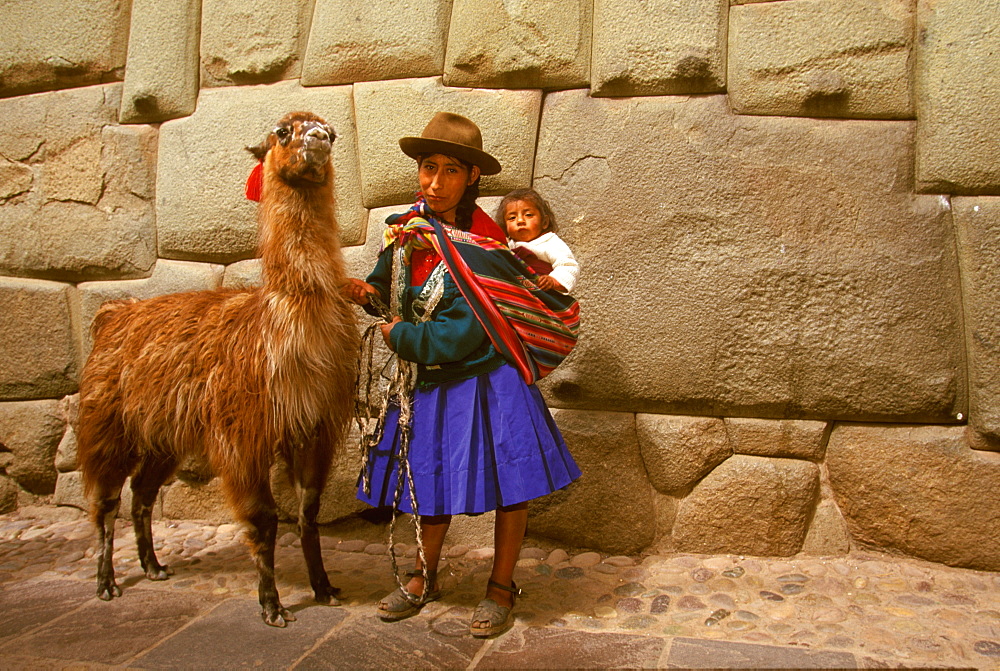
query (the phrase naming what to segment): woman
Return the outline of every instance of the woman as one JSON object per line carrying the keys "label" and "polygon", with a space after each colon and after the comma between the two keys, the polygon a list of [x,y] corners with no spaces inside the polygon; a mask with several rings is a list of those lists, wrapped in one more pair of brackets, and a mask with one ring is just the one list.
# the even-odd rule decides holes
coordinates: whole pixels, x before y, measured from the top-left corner
{"label": "woman", "polygon": [[[430,585],[424,585],[420,559],[404,590],[396,590],[378,603],[378,615],[385,620],[399,620],[416,614],[425,602],[440,597],[436,574],[445,536],[453,514],[477,514],[496,509],[494,562],[486,593],[473,615],[469,632],[481,638],[505,631],[512,623],[511,611],[518,591],[512,577],[527,525],[527,501],[564,487],[580,475],[536,386],[528,384],[501,355],[434,248],[425,249],[390,219],[387,236],[396,242],[386,246],[366,282],[354,279],[348,290],[351,299],[372,312],[370,297],[375,293],[384,305],[391,302],[394,264],[400,264],[397,297],[401,291],[402,314],[381,327],[386,344],[402,359],[417,363],[408,458],[414,480]],[[403,137],[399,142],[402,151],[417,161],[420,190],[416,212],[447,227],[504,242],[504,233],[477,204],[480,176],[499,173],[502,167],[494,157],[483,151],[481,131],[471,120],[455,114],[439,113],[429,122],[420,137]],[[373,505],[391,505],[396,483],[396,462],[400,439],[397,407],[387,416],[384,435],[370,459],[370,495],[361,488],[357,497]],[[403,496],[401,509],[412,513],[408,494]]]}

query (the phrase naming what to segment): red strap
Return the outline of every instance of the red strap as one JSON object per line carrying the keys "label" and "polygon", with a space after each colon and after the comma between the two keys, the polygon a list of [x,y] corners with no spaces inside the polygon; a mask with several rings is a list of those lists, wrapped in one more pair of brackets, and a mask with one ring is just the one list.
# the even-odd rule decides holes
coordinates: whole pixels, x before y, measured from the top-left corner
{"label": "red strap", "polygon": [[260,201],[263,182],[263,163],[259,162],[252,170],[247,180],[245,190],[246,198],[253,201]]}

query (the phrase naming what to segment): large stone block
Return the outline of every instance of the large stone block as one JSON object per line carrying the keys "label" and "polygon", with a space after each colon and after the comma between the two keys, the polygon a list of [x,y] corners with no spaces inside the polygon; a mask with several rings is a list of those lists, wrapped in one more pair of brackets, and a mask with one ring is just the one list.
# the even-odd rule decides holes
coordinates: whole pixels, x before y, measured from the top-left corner
{"label": "large stone block", "polygon": [[199,45],[201,6],[200,0],[132,0],[132,11],[120,119],[122,123],[157,122],[191,114],[195,109],[199,86]]}
{"label": "large stone block", "polygon": [[451,0],[427,0],[417,3],[409,3],[398,0],[316,0],[302,71],[301,81],[304,86],[347,84],[362,81],[397,79],[438,75],[443,73],[445,46],[452,6]]}
{"label": "large stone block", "polygon": [[160,260],[156,265],[153,273],[148,279],[138,280],[125,280],[114,282],[88,282],[79,285],[83,359],[88,356],[92,345],[90,327],[97,311],[106,301],[127,298],[145,299],[167,294],[218,288],[222,280],[223,266],[179,261]]}
{"label": "large stone block", "polygon": [[250,3],[240,0],[201,0],[201,82],[203,87],[258,84],[299,77],[301,69],[301,55],[304,51],[313,2],[288,3],[277,0],[260,0]]}
{"label": "large stone block", "polygon": [[581,336],[575,351],[542,384],[560,406],[673,414],[778,418],[859,418],[949,422],[967,410],[958,267],[948,200],[912,194],[912,122],[856,121],[735,116],[728,112],[724,97],[591,98],[583,91],[549,93],[543,111],[534,184],[553,205],[562,235],[581,261],[582,277],[574,293],[581,303]]}
{"label": "large stone block", "polygon": [[360,146],[363,197],[365,206],[370,208],[412,202],[418,186],[415,162],[400,151],[398,139],[405,136],[419,136],[435,112],[445,111],[461,114],[473,120],[482,130],[485,151],[496,157],[503,167],[501,174],[483,178],[481,188],[484,194],[501,194],[530,185],[542,91],[532,90],[517,91],[461,89],[443,86],[439,77],[403,81],[360,83],[354,86],[355,105]]}
{"label": "large stone block", "polygon": [[74,290],[71,285],[35,280],[0,277],[0,353],[0,399],[23,399],[59,397],[75,390],[79,371],[78,356],[75,344],[71,300]]}
{"label": "large stone block", "polygon": [[709,93],[723,91],[726,85],[726,55],[729,0],[594,0],[594,27],[591,78],[592,96],[660,95],[686,93]]}
{"label": "large stone block", "polygon": [[958,239],[958,254],[962,271],[963,303],[967,337],[969,377],[969,423],[972,428],[995,439],[1000,439],[1000,198],[982,198],[952,198],[953,213]]}
{"label": "large stone block", "polygon": [[732,109],[738,113],[822,117],[901,119],[913,117],[913,97],[911,89],[911,59],[914,20],[911,0],[847,0],[840,2],[821,0],[789,0],[781,2],[756,3],[731,8],[729,28],[728,92]]}
{"label": "large stone block", "polygon": [[5,468],[6,474],[15,480],[22,488],[34,494],[51,494],[56,484],[57,473],[54,464],[56,450],[65,429],[65,420],[59,410],[59,402],[54,400],[0,403],[0,452],[9,452],[12,456]]}
{"label": "large stone block", "polygon": [[826,444],[828,423],[824,422],[804,420],[773,420],[753,418],[725,418],[726,426],[733,451],[738,454],[805,459],[820,462],[824,455]]}
{"label": "large stone block", "polygon": [[853,537],[862,543],[895,550],[925,559],[950,565],[990,571],[1000,571],[1000,454],[971,450],[965,441],[963,427],[923,426],[880,426],[845,424],[834,427],[828,449],[826,462],[832,488]]}
{"label": "large stone block", "polygon": [[530,506],[529,529],[531,534],[549,537],[563,542],[613,553],[637,553],[654,542],[656,528],[654,490],[645,476],[635,431],[634,417],[629,413],[587,412],[568,410],[554,410],[553,415],[575,460],[583,473],[582,477],[567,488],[532,502]]}
{"label": "large stone block", "polygon": [[355,129],[351,87],[303,88],[295,82],[283,82],[276,85],[201,91],[197,110],[192,116],[167,122],[162,125],[157,178],[157,219],[159,256],[167,258],[227,263],[252,257],[256,254],[257,204],[245,198],[245,183],[255,161],[243,148],[259,143],[277,120],[290,111],[307,110],[319,115],[334,127],[337,137],[334,146],[336,215],[344,244],[356,244],[364,239],[364,229],[367,213],[361,204],[358,164],[358,139]]}
{"label": "large stone block", "polygon": [[178,479],[161,490],[162,514],[164,518],[178,520],[198,520],[213,524],[220,524],[232,522],[234,518],[227,505],[222,489],[221,482],[217,477],[204,484],[191,484]]}
{"label": "large stone block", "polygon": [[116,127],[122,85],[118,84],[31,95],[0,101],[0,117],[6,121],[0,140],[0,176],[6,177],[0,187],[0,273],[41,278],[74,281],[112,277],[138,277],[147,274],[156,257],[153,193],[157,130],[149,126]]}
{"label": "large stone block", "polygon": [[918,188],[924,191],[958,194],[1000,194],[1000,0],[954,0],[950,2],[918,2],[918,41],[915,73],[917,124],[916,153],[916,176]]}
{"label": "large stone block", "polygon": [[[16,96],[35,92],[122,80],[129,36],[130,2],[121,0],[81,0],[70,3],[59,0],[41,0],[33,2],[3,2],[4,38],[0,43],[0,97]],[[0,111],[0,117],[5,118],[5,129],[11,117]]]}
{"label": "large stone block", "polygon": [[649,480],[658,491],[666,493],[688,489],[734,453],[729,441],[724,421],[719,418],[636,414],[636,428],[641,454]]}
{"label": "large stone block", "polygon": [[562,89],[586,86],[589,80],[592,25],[592,0],[535,0],[531,2],[500,0],[455,0],[450,25],[444,76],[445,83],[451,86],[469,86],[520,89],[535,88]]}
{"label": "large stone block", "polygon": [[686,552],[789,556],[801,551],[807,527],[819,490],[818,466],[814,463],[800,460],[734,455],[702,480],[679,504],[672,536],[678,549]]}

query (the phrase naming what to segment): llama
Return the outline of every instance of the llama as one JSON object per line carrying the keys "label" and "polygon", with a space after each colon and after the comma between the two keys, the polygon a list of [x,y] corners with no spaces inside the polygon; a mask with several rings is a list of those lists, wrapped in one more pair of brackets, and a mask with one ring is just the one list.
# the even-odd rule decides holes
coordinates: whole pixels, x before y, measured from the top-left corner
{"label": "llama", "polygon": [[151,532],[151,511],[159,490],[184,456],[203,455],[219,478],[234,516],[245,524],[251,557],[258,571],[258,591],[264,622],[280,628],[296,618],[280,604],[273,574],[278,511],[270,487],[269,471],[276,457],[284,460],[299,496],[298,526],[309,578],[316,602],[338,604],[323,564],[316,521],[320,499],[335,451],[343,442],[352,411],[359,337],[354,310],[340,293],[346,279],[333,207],[332,129],[316,115],[298,112],[286,115],[258,146],[246,148],[263,163],[263,188],[258,214],[263,283],[258,289],[223,289],[167,295],[141,301],[113,301],[101,307],[92,324],[93,348],[82,373],[78,458],[98,537],[96,594],[106,601],[122,594],[115,581],[112,557],[115,518],[124,481],[131,475],[132,516],[141,566],[149,580],[164,580],[173,572],[155,557]]}

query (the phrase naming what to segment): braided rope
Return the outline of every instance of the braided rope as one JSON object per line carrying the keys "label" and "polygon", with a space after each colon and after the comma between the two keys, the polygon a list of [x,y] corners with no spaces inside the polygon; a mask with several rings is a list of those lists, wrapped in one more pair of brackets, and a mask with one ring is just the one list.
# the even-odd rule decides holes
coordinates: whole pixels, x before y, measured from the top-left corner
{"label": "braided rope", "polygon": [[[400,269],[403,264],[403,249],[398,249],[393,269],[391,308],[382,304],[376,295],[369,295],[369,299],[383,319],[368,326],[362,339],[356,387],[355,416],[361,435],[362,469],[362,487],[366,496],[370,496],[373,467],[371,453],[384,436],[386,415],[393,400],[399,406],[398,429],[400,433],[396,467],[396,486],[394,490],[388,542],[393,576],[405,598],[415,605],[423,604],[432,587],[426,559],[415,484],[409,458],[413,411],[412,406],[417,367],[415,363],[395,357],[396,369],[382,395],[378,413],[373,417],[373,388],[375,384],[375,353],[380,326],[402,312],[402,293],[405,289],[405,278]],[[405,587],[400,576],[395,549],[395,527],[404,485],[404,478],[409,490],[418,552],[424,584],[422,595],[412,595]],[[417,309],[422,309],[421,321],[428,321],[443,294],[444,264],[439,264],[414,304]]]}

